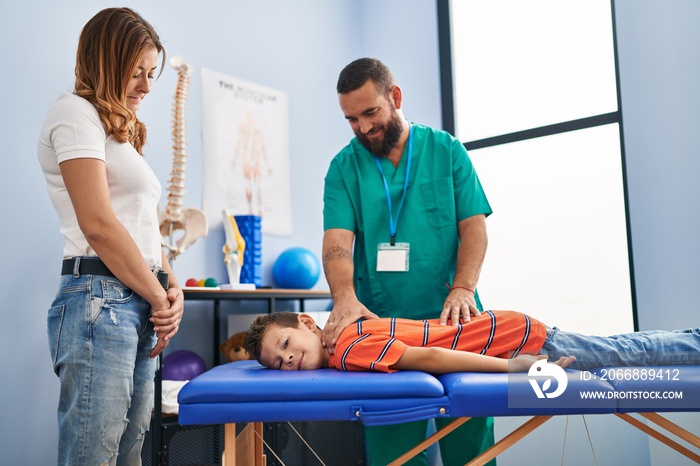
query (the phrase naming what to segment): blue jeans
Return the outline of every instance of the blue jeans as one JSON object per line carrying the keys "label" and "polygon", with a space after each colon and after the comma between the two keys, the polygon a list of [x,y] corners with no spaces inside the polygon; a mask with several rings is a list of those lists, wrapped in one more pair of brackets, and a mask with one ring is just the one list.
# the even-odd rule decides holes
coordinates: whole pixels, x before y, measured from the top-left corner
{"label": "blue jeans", "polygon": [[544,345],[540,353],[547,354],[550,361],[560,357],[572,355],[578,359],[570,367],[574,369],[585,370],[606,366],[643,366],[666,365],[689,365],[700,364],[700,328],[671,331],[655,330],[622,334],[605,337],[584,335],[562,331],[556,327],[548,328]]}
{"label": "blue jeans", "polygon": [[148,354],[157,341],[150,320],[150,304],[114,277],[91,275],[62,275],[58,293],[48,313],[48,332],[50,351],[56,373],[60,379],[60,394],[58,410],[59,436],[58,465],[141,465],[141,445],[150,422],[153,399],[153,385],[156,363]]}

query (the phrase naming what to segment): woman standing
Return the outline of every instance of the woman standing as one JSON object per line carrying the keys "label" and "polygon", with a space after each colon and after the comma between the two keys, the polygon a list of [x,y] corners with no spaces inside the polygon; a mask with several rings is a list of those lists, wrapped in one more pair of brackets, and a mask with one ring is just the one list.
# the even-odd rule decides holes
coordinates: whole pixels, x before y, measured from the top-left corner
{"label": "woman standing", "polygon": [[59,415],[59,465],[139,465],[144,435],[150,423],[156,357],[177,332],[183,313],[183,293],[162,253],[157,212],[162,187],[142,156],[147,130],[135,115],[143,99],[149,93],[155,74],[162,72],[166,54],[154,28],[137,13],[127,8],[110,8],[99,12],[84,26],[77,47],[75,91],[60,96],[49,111],[40,135],[37,154],[46,179],[49,194],[58,214],[64,239],[63,264],[59,290],[48,314],[48,331],[51,355],[60,384]]}

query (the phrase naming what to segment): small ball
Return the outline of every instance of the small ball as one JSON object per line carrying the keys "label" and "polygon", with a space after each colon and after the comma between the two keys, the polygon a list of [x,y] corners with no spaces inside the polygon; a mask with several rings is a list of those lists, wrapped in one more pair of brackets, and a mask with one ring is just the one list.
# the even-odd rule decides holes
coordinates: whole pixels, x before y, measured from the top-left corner
{"label": "small ball", "polygon": [[162,363],[162,378],[165,380],[174,380],[183,381],[190,380],[206,371],[207,367],[205,361],[195,352],[187,350],[176,350],[163,358]]}
{"label": "small ball", "polygon": [[205,285],[205,279],[200,279],[198,280],[198,284],[200,287],[204,287]]}
{"label": "small ball", "polygon": [[197,287],[199,286],[199,282],[197,279],[193,278],[190,278],[186,281],[185,286],[192,287]]}
{"label": "small ball", "polygon": [[280,288],[295,289],[309,289],[313,287],[319,279],[321,268],[319,260],[310,250],[299,247],[293,247],[282,252],[274,263],[272,272],[274,280]]}
{"label": "small ball", "polygon": [[204,286],[207,287],[218,287],[219,285],[216,279],[211,277],[208,277],[204,282]]}

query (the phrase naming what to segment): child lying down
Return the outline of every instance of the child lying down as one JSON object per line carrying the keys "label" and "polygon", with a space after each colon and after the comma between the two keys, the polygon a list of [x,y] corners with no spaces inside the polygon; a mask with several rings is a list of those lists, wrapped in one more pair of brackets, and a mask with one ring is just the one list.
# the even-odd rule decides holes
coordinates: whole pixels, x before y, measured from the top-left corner
{"label": "child lying down", "polygon": [[471,321],[457,326],[440,325],[438,319],[421,321],[398,318],[386,318],[361,320],[345,328],[337,340],[334,354],[330,354],[321,344],[321,330],[310,315],[287,312],[276,312],[258,317],[250,326],[244,344],[245,349],[266,368],[285,370],[309,370],[330,367],[345,371],[367,371],[390,372],[401,370],[418,370],[436,374],[454,372],[526,372],[536,360],[547,358],[559,366],[583,370],[606,366],[621,366],[686,365],[700,364],[700,328],[672,331],[644,331],[605,337],[576,334],[549,327],[531,317],[515,311],[486,311]]}

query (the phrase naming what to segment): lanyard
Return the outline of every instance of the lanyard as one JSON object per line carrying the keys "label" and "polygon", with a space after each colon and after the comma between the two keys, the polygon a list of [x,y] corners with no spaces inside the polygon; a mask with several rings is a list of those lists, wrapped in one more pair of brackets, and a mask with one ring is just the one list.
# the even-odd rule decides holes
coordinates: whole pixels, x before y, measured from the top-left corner
{"label": "lanyard", "polygon": [[412,125],[409,124],[408,148],[407,159],[407,165],[402,196],[395,217],[393,215],[391,196],[388,184],[382,168],[380,158],[375,156],[375,160],[382,177],[389,209],[390,231],[390,243],[393,247],[395,244],[396,229],[399,215],[404,201],[408,186],[412,158],[413,138]]}

